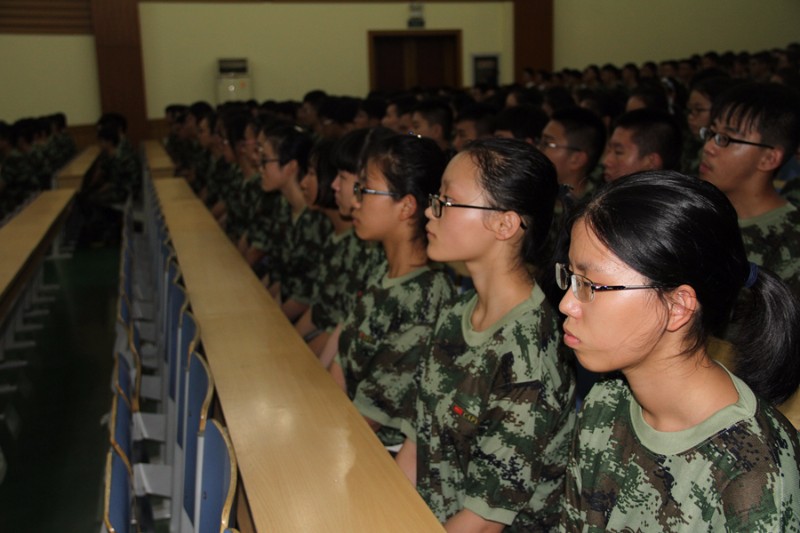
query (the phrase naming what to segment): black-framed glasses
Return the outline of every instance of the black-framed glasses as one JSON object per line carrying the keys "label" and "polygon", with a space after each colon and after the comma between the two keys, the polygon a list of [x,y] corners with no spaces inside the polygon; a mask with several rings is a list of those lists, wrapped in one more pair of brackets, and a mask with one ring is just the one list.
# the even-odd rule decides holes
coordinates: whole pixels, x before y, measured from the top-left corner
{"label": "black-framed glasses", "polygon": [[[432,213],[435,218],[441,218],[444,206],[445,207],[467,208],[502,212],[508,210],[497,207],[479,206],[463,204],[457,204],[446,200],[442,200],[438,194],[428,194],[428,203]],[[525,223],[521,222],[522,229],[527,229]]]}
{"label": "black-framed glasses", "polygon": [[713,139],[716,145],[720,147],[727,147],[730,143],[750,145],[772,149],[776,147],[762,143],[758,143],[735,138],[723,133],[719,133],[708,127],[704,127],[700,129],[700,137],[705,143],[712,139]]}
{"label": "black-framed glasses", "polygon": [[371,189],[365,187],[358,181],[354,183],[353,190],[353,194],[356,201],[361,203],[365,194],[369,195],[373,195],[386,196],[394,198],[398,195],[395,193],[387,191],[382,191]]}
{"label": "black-framed glasses", "polygon": [[563,149],[571,151],[583,151],[579,148],[574,146],[558,144],[554,142],[544,140],[540,138],[536,140],[536,146],[539,150],[543,150],[547,148],[554,149]]}
{"label": "black-framed glasses", "polygon": [[594,283],[584,276],[573,273],[564,263],[556,263],[555,267],[556,281],[558,287],[562,290],[572,289],[573,294],[577,300],[586,303],[593,301],[595,292],[614,291],[641,289],[659,289],[664,287],[657,285],[599,285]]}

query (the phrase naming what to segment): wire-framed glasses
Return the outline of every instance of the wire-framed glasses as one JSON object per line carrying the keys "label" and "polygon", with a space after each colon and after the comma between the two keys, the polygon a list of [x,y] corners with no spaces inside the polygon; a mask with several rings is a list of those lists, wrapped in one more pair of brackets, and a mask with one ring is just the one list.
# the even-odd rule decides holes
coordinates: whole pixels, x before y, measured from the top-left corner
{"label": "wire-framed glasses", "polygon": [[398,195],[395,193],[388,191],[382,191],[371,189],[365,187],[358,181],[354,183],[353,190],[353,194],[356,201],[361,203],[365,194],[370,195],[375,195],[386,196],[394,198]]}
{"label": "wire-framed glasses", "polygon": [[[454,203],[446,200],[442,200],[438,194],[428,194],[428,203],[432,213],[435,218],[441,218],[444,207],[467,208],[502,212],[508,210],[497,207],[480,206]],[[523,230],[528,228],[523,221],[519,224]]]}
{"label": "wire-framed glasses", "polygon": [[641,289],[653,289],[664,288],[659,285],[599,285],[594,283],[584,276],[573,273],[564,263],[556,263],[555,267],[556,281],[557,286],[562,290],[572,289],[573,294],[577,300],[586,303],[593,301],[595,292],[614,291]]}

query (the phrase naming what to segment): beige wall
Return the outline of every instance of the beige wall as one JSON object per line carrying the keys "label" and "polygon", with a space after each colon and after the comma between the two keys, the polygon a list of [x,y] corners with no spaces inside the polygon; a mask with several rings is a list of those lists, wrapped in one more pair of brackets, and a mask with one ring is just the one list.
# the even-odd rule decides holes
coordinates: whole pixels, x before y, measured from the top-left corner
{"label": "beige wall", "polygon": [[[300,99],[309,89],[322,88],[330,93],[365,96],[369,89],[367,31],[405,29],[409,11],[407,3],[283,4],[265,3],[224,5],[203,3],[149,3],[140,3],[140,13],[149,118],[161,117],[165,105],[175,102],[189,102],[200,99],[215,101],[216,60],[221,57],[246,57],[249,62],[255,98],[259,101],[269,99]],[[513,80],[512,3],[481,3],[434,3],[425,5],[426,29],[461,29],[463,41],[463,73],[465,84],[472,81],[471,54],[500,53],[502,82]]]}
{"label": "beige wall", "polygon": [[600,0],[554,0],[554,65],[557,69],[568,67],[581,69],[591,63],[618,63],[671,59],[712,50],[754,51],[775,47],[785,47],[789,42],[800,41],[800,1],[795,0]]}
{"label": "beige wall", "polygon": [[[203,99],[213,101],[216,58],[241,55],[250,59],[256,98],[300,98],[307,89],[320,87],[337,94],[364,95],[368,89],[366,30],[404,29],[408,13],[408,3],[292,4],[266,2],[237,4],[144,2],[140,6],[148,118],[161,118],[165,104]],[[601,0],[554,0],[555,66],[581,68],[590,63],[659,60],[709,50],[760,50],[798,40],[797,23],[800,19],[799,0]],[[8,120],[65,110],[72,125],[93,123],[101,111],[93,39],[86,36],[48,36],[0,35],[0,119]],[[424,3],[427,28],[462,28],[464,43],[463,81],[472,81],[471,54],[496,53],[501,54],[501,83],[512,81],[512,3]]]}
{"label": "beige wall", "polygon": [[94,38],[90,36],[41,36],[0,34],[0,115],[0,119],[10,122],[26,116],[38,116],[63,111],[68,114],[68,121],[72,124],[83,124],[95,122],[100,113],[100,101],[98,75],[95,55]]}

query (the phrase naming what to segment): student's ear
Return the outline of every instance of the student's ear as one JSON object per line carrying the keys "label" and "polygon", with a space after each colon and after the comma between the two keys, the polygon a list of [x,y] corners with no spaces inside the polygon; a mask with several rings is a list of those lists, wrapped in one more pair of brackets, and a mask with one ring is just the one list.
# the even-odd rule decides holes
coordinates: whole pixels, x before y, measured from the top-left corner
{"label": "student's ear", "polygon": [[663,161],[661,157],[658,153],[654,152],[645,156],[646,166],[646,170],[658,170],[663,168]]}
{"label": "student's ear", "polygon": [[521,216],[514,211],[503,211],[495,213],[494,222],[494,230],[496,235],[499,240],[506,240],[510,239],[516,235],[521,226],[522,222]]}
{"label": "student's ear", "polygon": [[784,149],[781,147],[774,147],[776,148],[766,149],[759,161],[758,169],[764,172],[773,173],[780,167],[785,153]]}
{"label": "student's ear", "polygon": [[569,167],[573,170],[579,169],[585,167],[588,162],[588,154],[582,150],[578,151],[575,150],[570,152],[570,156],[568,160]]}
{"label": "student's ear", "polygon": [[677,331],[689,324],[698,308],[699,304],[695,290],[690,286],[684,284],[671,291],[668,296],[668,319],[666,329],[672,332]]}
{"label": "student's ear", "polygon": [[418,204],[415,197],[410,194],[406,194],[400,201],[400,214],[401,220],[407,220],[412,219],[416,215],[417,211]]}

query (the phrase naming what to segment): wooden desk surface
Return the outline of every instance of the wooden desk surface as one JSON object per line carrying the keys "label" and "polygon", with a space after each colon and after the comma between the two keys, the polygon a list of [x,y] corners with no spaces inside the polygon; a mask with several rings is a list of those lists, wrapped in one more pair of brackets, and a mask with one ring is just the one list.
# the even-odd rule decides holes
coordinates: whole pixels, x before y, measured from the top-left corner
{"label": "wooden desk surface", "polygon": [[32,274],[36,262],[42,258],[55,237],[67,213],[67,208],[75,193],[74,189],[45,191],[0,229],[0,322],[4,319],[14,300],[21,290],[23,285]]}
{"label": "wooden desk surface", "polygon": [[184,178],[169,180],[163,180],[155,182],[158,193],[158,197],[161,202],[170,202],[180,200],[197,199],[196,195]]}
{"label": "wooden desk surface", "polygon": [[100,148],[96,143],[87,147],[79,153],[63,167],[55,173],[55,188],[62,189],[79,189],[85,174],[100,153]]}
{"label": "wooden desk surface", "polygon": [[157,140],[147,140],[142,143],[144,150],[146,162],[150,170],[151,177],[155,179],[173,177],[175,174],[175,166],[162,143]]}
{"label": "wooden desk surface", "polygon": [[199,199],[168,199],[167,181],[155,183],[181,268],[237,458],[253,522],[258,532],[312,531],[317,532],[416,532],[443,531],[440,525],[343,392],[332,381]]}

